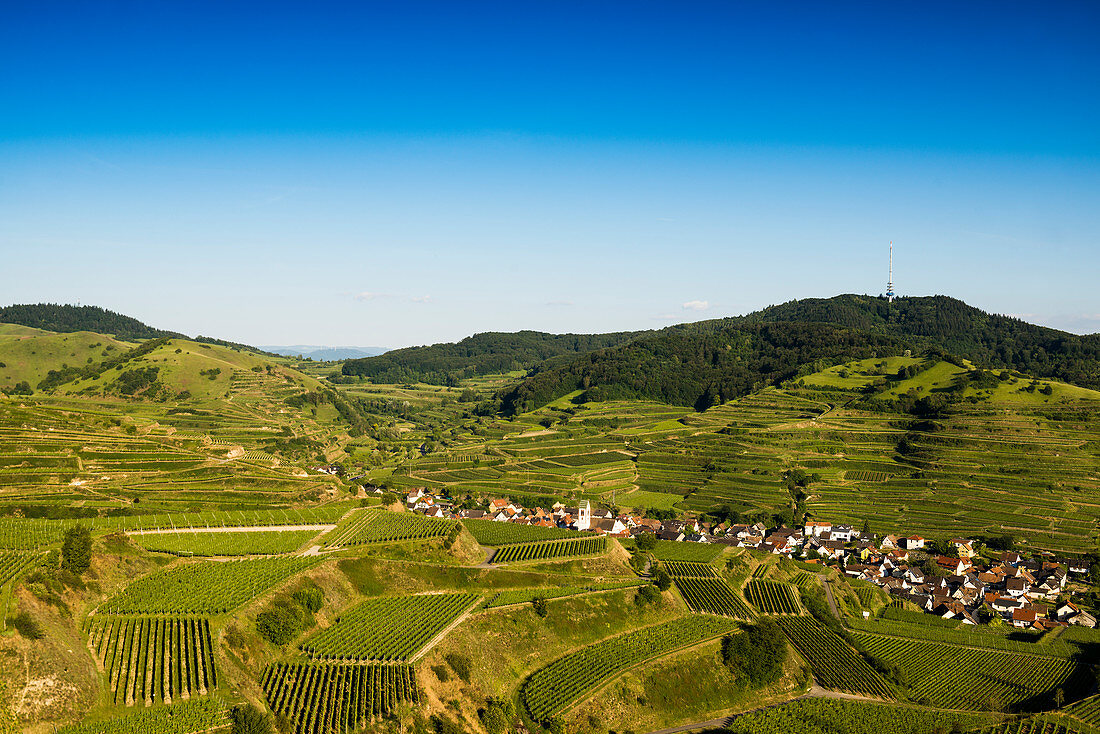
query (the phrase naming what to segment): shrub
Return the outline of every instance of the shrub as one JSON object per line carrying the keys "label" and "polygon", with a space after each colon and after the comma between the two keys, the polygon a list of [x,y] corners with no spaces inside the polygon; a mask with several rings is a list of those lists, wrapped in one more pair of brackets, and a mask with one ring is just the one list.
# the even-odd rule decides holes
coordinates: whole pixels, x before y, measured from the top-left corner
{"label": "shrub", "polygon": [[28,639],[35,640],[40,639],[45,635],[39,623],[35,620],[25,611],[17,614],[10,619],[11,623],[22,636]]}
{"label": "shrub", "polygon": [[448,653],[445,659],[455,674],[465,682],[470,682],[471,662],[469,657],[465,655],[457,653]]}
{"label": "shrub", "polygon": [[294,592],[292,598],[302,607],[312,613],[316,613],[321,609],[323,602],[323,591],[318,587],[314,586],[310,586]]}
{"label": "shrub", "polygon": [[262,711],[253,705],[247,703],[233,708],[231,713],[232,723],[232,734],[272,734],[274,730],[270,718]]}

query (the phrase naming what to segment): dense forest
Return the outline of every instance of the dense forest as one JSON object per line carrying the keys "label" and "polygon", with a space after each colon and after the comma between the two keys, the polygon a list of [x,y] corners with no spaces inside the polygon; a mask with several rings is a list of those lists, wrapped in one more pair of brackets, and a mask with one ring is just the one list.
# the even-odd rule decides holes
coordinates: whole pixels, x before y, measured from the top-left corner
{"label": "dense forest", "polygon": [[899,338],[824,324],[773,323],[723,327],[709,321],[698,329],[672,328],[618,347],[585,354],[562,366],[536,368],[524,381],[501,395],[501,409],[508,414],[527,411],[575,390],[584,390],[581,400],[590,401],[634,397],[648,398],[672,404],[693,406],[701,410],[798,375],[801,367],[815,363],[901,354],[909,345]]}
{"label": "dense forest", "polygon": [[743,323],[770,322],[807,322],[830,323],[871,332],[921,338],[921,342],[961,356],[983,366],[1012,368],[1034,376],[1052,378],[1092,388],[1100,388],[1100,334],[1080,336],[1028,323],[1013,317],[989,314],[956,299],[944,296],[900,298],[891,303],[882,298],[853,295],[841,295],[827,299],[805,299],[767,308],[732,321]]}
{"label": "dense forest", "polygon": [[558,335],[532,331],[521,331],[514,333],[488,332],[474,335],[458,342],[394,350],[379,356],[345,361],[342,369],[343,375],[364,377],[376,383],[422,382],[431,384],[456,385],[460,380],[475,376],[530,369],[554,358],[571,357],[596,350],[623,344],[645,332],[626,332],[594,335],[572,334]]}
{"label": "dense forest", "polygon": [[96,306],[78,306],[58,304],[18,304],[0,308],[0,323],[16,324],[48,331],[66,333],[84,331],[112,335],[123,341],[174,337],[187,338],[182,334],[153,328],[135,319]]}

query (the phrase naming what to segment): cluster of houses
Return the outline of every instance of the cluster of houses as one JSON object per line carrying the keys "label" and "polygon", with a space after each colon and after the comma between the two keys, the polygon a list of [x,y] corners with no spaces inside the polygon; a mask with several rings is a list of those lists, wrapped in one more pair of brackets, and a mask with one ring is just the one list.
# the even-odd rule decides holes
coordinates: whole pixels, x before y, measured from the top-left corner
{"label": "cluster of houses", "polygon": [[[421,488],[408,493],[404,501],[410,510],[437,518],[478,519],[544,527],[568,528],[624,538],[648,532],[668,541],[729,544],[772,554],[818,558],[826,562],[835,562],[846,576],[875,583],[890,594],[943,618],[977,625],[982,617],[997,616],[1019,628],[1045,629],[1062,625],[1097,626],[1096,616],[1068,601],[1051,610],[1049,605],[1065,595],[1070,576],[1089,573],[1088,562],[1023,557],[1013,552],[1004,552],[997,561],[983,564],[971,539],[953,538],[954,556],[928,555],[926,538],[916,536],[861,537],[861,532],[847,525],[812,520],[800,528],[781,527],[769,529],[763,524],[708,524],[690,519],[660,520],[591,509],[587,500],[572,508],[557,502],[552,508],[527,508],[505,499],[492,499],[486,508],[464,509]],[[930,561],[935,573],[925,573]]]}

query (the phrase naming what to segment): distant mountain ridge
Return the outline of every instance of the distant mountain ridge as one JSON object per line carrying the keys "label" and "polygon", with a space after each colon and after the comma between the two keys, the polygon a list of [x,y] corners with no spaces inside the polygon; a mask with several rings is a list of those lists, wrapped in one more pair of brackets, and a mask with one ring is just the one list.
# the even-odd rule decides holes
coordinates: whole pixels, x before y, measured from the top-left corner
{"label": "distant mountain ridge", "polygon": [[295,357],[299,356],[320,361],[338,361],[379,356],[391,350],[387,347],[373,347],[302,345],[296,345],[276,346],[266,345],[259,348],[278,355]]}

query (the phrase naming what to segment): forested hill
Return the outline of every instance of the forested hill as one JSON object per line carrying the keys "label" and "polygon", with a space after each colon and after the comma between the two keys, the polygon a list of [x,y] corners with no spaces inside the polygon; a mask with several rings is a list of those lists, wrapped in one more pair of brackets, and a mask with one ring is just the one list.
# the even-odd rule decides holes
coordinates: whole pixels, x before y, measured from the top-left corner
{"label": "forested hill", "polygon": [[171,337],[186,338],[185,335],[153,328],[133,318],[98,307],[54,304],[18,304],[0,308],[0,323],[15,324],[54,332],[67,333],[85,331],[112,335],[121,340],[126,341]]}
{"label": "forested hill", "polygon": [[986,313],[959,300],[944,296],[900,298],[891,303],[882,298],[854,295],[841,295],[827,299],[803,299],[768,308],[731,321],[737,323],[779,322],[830,323],[874,333],[890,334],[906,338],[915,337],[982,365],[997,367],[1010,367],[1034,376],[1052,378],[1092,388],[1100,388],[1100,334],[1080,336],[1028,323],[1016,318]]}
{"label": "forested hill", "polygon": [[907,348],[917,350],[935,349],[961,356],[982,366],[1012,368],[1037,377],[1045,377],[1093,388],[1100,388],[1100,335],[1082,337],[1030,324],[1013,318],[988,314],[949,297],[903,298],[890,304],[879,297],[843,295],[834,298],[795,301],[745,316],[675,326],[639,337],[628,344],[580,356],[568,364],[540,365],[528,378],[501,396],[505,412],[527,411],[575,390],[587,390],[586,398],[640,397],[701,408],[795,376],[808,365],[821,360],[843,360],[897,354]]}
{"label": "forested hill", "polygon": [[502,409],[508,413],[525,412],[576,390],[585,389],[584,400],[642,397],[678,405],[693,406],[700,410],[797,375],[801,367],[822,360],[845,360],[902,354],[909,344],[897,337],[823,324],[767,323],[723,327],[707,321],[695,328],[674,327],[615,348],[585,354],[565,365],[540,369],[502,396]]}
{"label": "forested hill", "polygon": [[543,363],[624,344],[640,335],[654,332],[625,332],[592,335],[574,334],[553,334],[531,331],[521,331],[514,333],[487,332],[473,335],[456,343],[446,343],[394,350],[379,356],[345,361],[342,370],[344,375],[362,376],[378,383],[423,382],[433,384],[454,385],[460,380],[475,376],[530,369]]}

